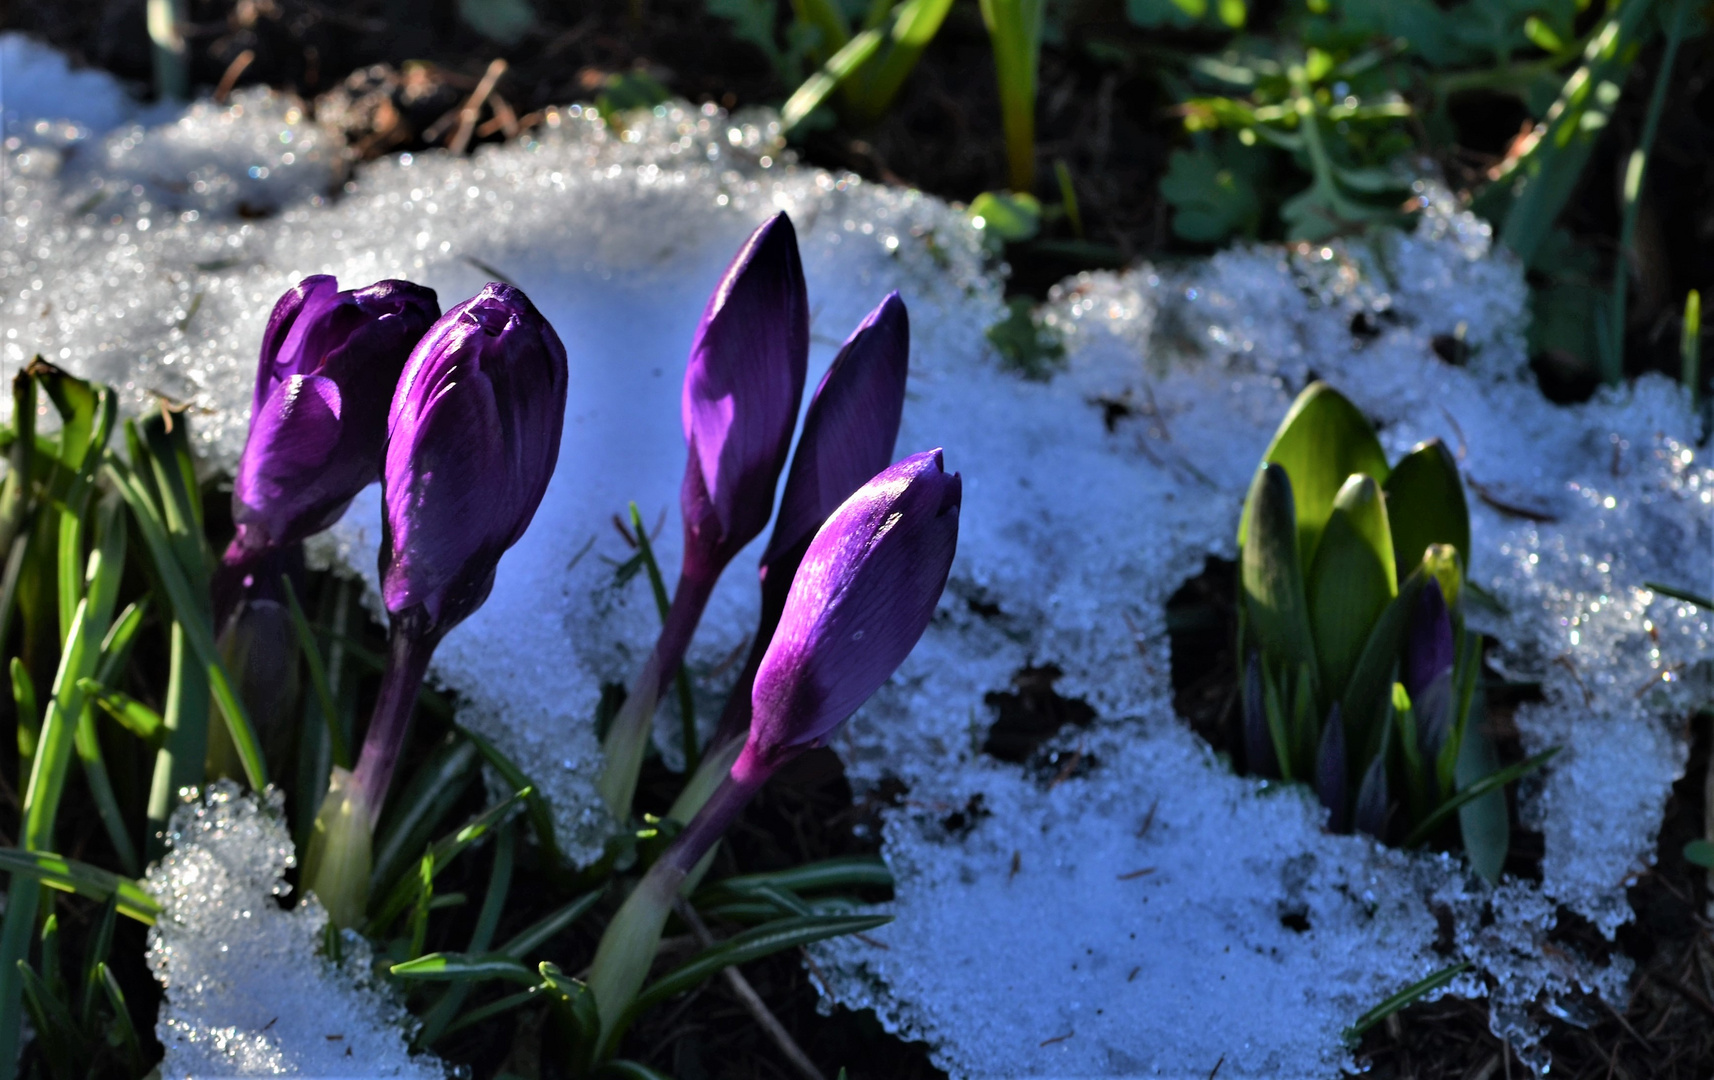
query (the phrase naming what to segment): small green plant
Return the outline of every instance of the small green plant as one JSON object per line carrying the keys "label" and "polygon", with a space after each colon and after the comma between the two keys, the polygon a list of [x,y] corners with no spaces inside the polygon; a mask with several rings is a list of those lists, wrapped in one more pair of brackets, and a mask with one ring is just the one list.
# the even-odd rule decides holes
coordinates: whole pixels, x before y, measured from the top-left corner
{"label": "small green plant", "polygon": [[1036,168],[1035,155],[1035,108],[1045,0],[981,0],[981,10],[993,49],[1008,164],[1008,182],[1013,192],[1028,193],[1034,186]]}
{"label": "small green plant", "polygon": [[1250,488],[1239,529],[1241,589],[1240,673],[1245,764],[1251,773],[1310,782],[1329,812],[1331,829],[1360,831],[1413,846],[1438,838],[1457,812],[1464,844],[1478,872],[1495,879],[1504,862],[1509,828],[1502,786],[1550,755],[1500,770],[1476,708],[1482,638],[1463,624],[1464,561],[1470,542],[1468,512],[1456,463],[1438,439],[1420,444],[1390,467],[1369,421],[1340,393],[1318,381],[1303,391],[1279,427]]}

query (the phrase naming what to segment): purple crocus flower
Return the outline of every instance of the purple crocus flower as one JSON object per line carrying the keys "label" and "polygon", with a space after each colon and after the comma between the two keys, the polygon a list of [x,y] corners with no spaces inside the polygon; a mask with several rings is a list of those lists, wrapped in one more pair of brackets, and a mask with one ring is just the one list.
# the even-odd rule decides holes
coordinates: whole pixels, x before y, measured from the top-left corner
{"label": "purple crocus flower", "polygon": [[1423,752],[1430,763],[1436,761],[1452,730],[1454,706],[1452,684],[1455,661],[1453,625],[1438,579],[1430,575],[1413,612],[1406,643],[1403,671],[1403,681],[1415,714]]}
{"label": "purple crocus flower", "polygon": [[689,453],[681,488],[684,547],[678,584],[657,641],[609,728],[604,744],[604,766],[597,787],[611,812],[621,820],[628,816],[655,706],[662,691],[676,674],[720,573],[735,554],[762,531],[770,515],[779,474],[784,467],[806,377],[809,317],[806,291],[793,226],[782,211],[753,231],[711,294],[693,340],[681,398],[682,422]]}
{"label": "purple crocus flower", "polygon": [[386,433],[386,414],[400,373],[412,349],[440,313],[434,290],[405,281],[385,280],[360,290],[339,291],[335,277],[320,274],[305,279],[278,300],[264,335],[247,442],[234,481],[233,514],[238,532],[226,560],[237,563],[250,553],[299,541],[331,525],[361,489],[379,476]]}
{"label": "purple crocus flower", "polygon": [[500,555],[520,538],[533,517],[557,463],[568,381],[566,354],[557,334],[518,288],[491,282],[478,295],[448,311],[419,343],[399,379],[390,414],[383,479],[384,537],[380,560],[383,600],[394,621],[404,620],[415,634],[444,633],[478,608],[488,594]]}
{"label": "purple crocus flower", "polygon": [[754,717],[746,746],[718,788],[654,863],[608,924],[591,967],[588,983],[607,1039],[634,998],[653,960],[667,916],[693,870],[774,770],[807,748],[821,744],[892,675],[925,631],[941,596],[955,552],[961,502],[961,477],[944,472],[940,450],[911,455],[874,476],[830,515],[811,542],[792,583],[780,624],[762,661],[753,692]]}
{"label": "purple crocus flower", "polygon": [[758,570],[762,591],[761,614],[748,659],[729,697],[711,747],[746,736],[751,714],[751,686],[763,655],[779,621],[793,577],[812,539],[827,517],[856,490],[890,463],[901,420],[909,363],[909,318],[904,302],[895,291],[871,311],[843,345],[811,399],[787,476],[774,529]]}
{"label": "purple crocus flower", "polygon": [[382,596],[390,617],[390,655],[361,755],[352,773],[336,770],[309,846],[305,877],[339,926],[350,926],[362,916],[369,869],[370,840],[404,739],[419,687],[438,641],[486,600],[500,556],[522,536],[538,506],[557,463],[568,381],[566,354],[556,333],[520,290],[491,282],[475,297],[453,308],[430,329],[412,353],[393,398],[383,476]]}
{"label": "purple crocus flower", "polygon": [[940,450],[910,456],[875,476],[831,515],[811,543],[796,574],[780,621],[756,676],[750,737],[731,773],[736,780],[757,782],[804,749],[820,745],[894,673],[926,628],[944,588],[956,548],[961,492],[961,476],[944,472]]}
{"label": "purple crocus flower", "polygon": [[680,494],[685,534],[685,572],[711,577],[764,528],[771,513],[775,486],[786,459],[806,377],[809,331],[807,295],[793,225],[782,211],[757,229],[738,252],[710,298],[693,341],[681,399],[682,421],[689,454]]}

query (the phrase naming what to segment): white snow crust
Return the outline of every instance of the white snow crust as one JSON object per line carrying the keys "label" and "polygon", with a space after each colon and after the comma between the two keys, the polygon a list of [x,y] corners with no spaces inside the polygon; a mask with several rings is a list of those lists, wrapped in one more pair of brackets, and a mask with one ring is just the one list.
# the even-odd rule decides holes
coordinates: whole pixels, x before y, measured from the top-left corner
{"label": "white snow crust", "polygon": [[145,884],[163,909],[150,935],[149,962],[167,993],[155,1031],[166,1051],[159,1073],[164,1080],[290,1075],[330,1078],[356,1076],[440,1080],[446,1072],[431,1055],[412,1056],[403,1037],[411,1016],[373,975],[367,942],[347,931],[342,965],[317,956],[327,923],[327,913],[312,896],[287,912],[278,903],[290,891],[282,876],[296,862],[277,793],[259,802],[229,781],[220,781],[203,796],[176,809],[169,823],[170,852],[149,870]]}
{"label": "white snow crust", "polygon": [[[119,385],[134,408],[158,392],[199,406],[193,420],[214,464],[229,468],[243,439],[256,345],[273,299],[306,273],[335,272],[347,287],[404,275],[433,286],[448,307],[500,272],[523,288],[557,327],[572,362],[561,464],[532,529],[502,563],[492,600],[440,647],[434,675],[460,694],[462,721],[494,739],[551,797],[564,846],[589,859],[612,828],[591,786],[600,752],[589,726],[602,682],[628,682],[658,624],[643,580],[615,587],[612,566],[630,554],[609,520],[637,500],[670,574],[678,556],[679,383],[692,330],[714,280],[746,231],[781,207],[798,225],[812,304],[811,386],[847,332],[888,289],[898,288],[912,311],[912,380],[898,451],[941,446],[966,483],[959,556],[937,619],[897,676],[834,742],[858,788],[895,776],[909,792],[887,819],[883,851],[899,878],[892,925],[814,950],[828,1002],[874,1009],[888,1029],[923,1040],[953,1077],[1164,1076],[1222,1076],[1326,1077],[1352,1065],[1340,1032],[1380,998],[1459,959],[1476,965],[1450,989],[1492,1000],[1494,1027],[1544,1067],[1524,1005],[1576,1010],[1579,992],[1624,1001],[1629,963],[1601,966],[1548,937],[1568,911],[1610,935],[1631,916],[1624,889],[1651,861],[1660,814],[1685,757],[1684,718],[1711,651],[1708,615],[1645,589],[1648,579],[1707,590],[1714,572],[1710,469],[1684,395],[1656,377],[1571,408],[1544,402],[1524,364],[1524,282],[1481,225],[1432,188],[1416,233],[1300,250],[1240,248],[1179,269],[1084,275],[1058,287],[1046,317],[1068,344],[1066,369],[1044,384],[1002,371],[981,332],[1000,315],[1001,278],[963,214],[934,199],[782,162],[772,117],[668,105],[618,126],[570,106],[521,144],[461,158],[410,154],[364,167],[330,198],[337,143],[287,100],[257,91],[159,127],[120,127],[103,139],[9,114],[0,267],[4,375],[35,353]],[[1541,881],[1484,885],[1455,857],[1403,853],[1321,832],[1321,815],[1300,792],[1231,775],[1172,712],[1164,602],[1211,554],[1229,558],[1243,487],[1279,417],[1313,370],[1378,419],[1390,454],[1436,434],[1457,451],[1473,490],[1473,577],[1504,605],[1486,621],[1511,676],[1541,681],[1545,700],[1518,713],[1526,749],[1562,752],[1520,795],[1526,821],[1546,838]],[[1058,741],[1094,765],[1058,783],[979,752],[993,715],[983,698],[1028,664],[1060,667],[1059,693],[1088,700],[1098,719]],[[725,575],[690,656],[704,722],[712,721],[757,607],[749,552]],[[373,582],[379,495],[371,488],[331,533],[322,554]],[[1449,367],[1430,347],[1442,333],[1463,339],[1470,362]],[[663,718],[662,753],[678,758]]]}

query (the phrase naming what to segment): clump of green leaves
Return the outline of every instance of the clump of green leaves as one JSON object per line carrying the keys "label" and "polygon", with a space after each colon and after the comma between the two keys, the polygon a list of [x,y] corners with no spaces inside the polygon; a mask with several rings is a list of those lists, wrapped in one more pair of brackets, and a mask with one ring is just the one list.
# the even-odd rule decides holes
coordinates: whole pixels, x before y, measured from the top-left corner
{"label": "clump of green leaves", "polygon": [[1477,870],[1494,879],[1504,863],[1509,827],[1502,786],[1547,756],[1501,770],[1488,737],[1475,721],[1482,638],[1463,624],[1464,569],[1470,538],[1468,511],[1456,462],[1438,439],[1422,443],[1390,466],[1369,422],[1349,400],[1320,381],[1303,391],[1279,427],[1250,488],[1239,529],[1241,589],[1240,642],[1244,758],[1250,773],[1313,783],[1336,831],[1357,830],[1412,846],[1439,838],[1457,812],[1463,841]]}
{"label": "clump of green leaves", "polygon": [[1047,381],[1062,366],[1065,354],[1064,346],[1056,332],[1040,320],[1030,299],[1026,297],[1015,297],[1008,301],[1007,315],[987,328],[986,337],[999,355],[1003,366],[1032,381]]}

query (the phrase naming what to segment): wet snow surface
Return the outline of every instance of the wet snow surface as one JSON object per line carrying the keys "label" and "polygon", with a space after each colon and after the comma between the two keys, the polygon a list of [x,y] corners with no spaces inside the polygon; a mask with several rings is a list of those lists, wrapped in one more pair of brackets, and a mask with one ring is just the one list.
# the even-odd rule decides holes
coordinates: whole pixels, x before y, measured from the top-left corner
{"label": "wet snow surface", "polygon": [[[338,145],[287,101],[253,91],[152,128],[44,123],[9,97],[0,285],[5,375],[34,353],[117,384],[137,408],[157,393],[197,404],[194,422],[214,462],[230,467],[243,436],[255,348],[272,300],[303,274],[334,272],[347,287],[401,275],[432,285],[448,307],[501,273],[526,290],[565,339],[573,374],[560,466],[533,528],[502,564],[492,600],[441,646],[434,673],[462,697],[462,721],[491,737],[550,794],[567,849],[588,859],[612,827],[592,794],[598,749],[589,724],[603,682],[626,682],[650,645],[656,618],[642,579],[616,588],[612,567],[629,553],[609,519],[636,499],[669,567],[678,554],[679,382],[694,322],[718,273],[747,230],[780,207],[799,225],[814,318],[811,380],[867,309],[897,287],[913,314],[912,385],[898,451],[940,446],[966,481],[960,552],[940,613],[912,658],[834,743],[859,788],[892,775],[910,790],[886,822],[884,851],[899,879],[891,926],[816,950],[829,1002],[875,1009],[889,1029],[926,1041],[954,1077],[1208,1076],[1324,1077],[1350,1064],[1340,1032],[1384,996],[1459,959],[1477,965],[1452,990],[1492,1000],[1495,1029],[1532,1054],[1524,1004],[1592,992],[1621,1002],[1629,964],[1598,965],[1548,941],[1562,908],[1610,933],[1630,917],[1624,887],[1649,864],[1662,807],[1685,758],[1683,719],[1712,648],[1706,614],[1643,588],[1650,579],[1706,590],[1714,573],[1710,472],[1682,394],[1658,378],[1569,409],[1545,403],[1525,368],[1522,274],[1473,221],[1432,190],[1417,233],[1298,251],[1238,249],[1178,271],[1087,275],[1060,286],[1047,314],[1068,345],[1067,369],[1042,384],[1001,371],[981,332],[1000,315],[1000,284],[963,216],[934,199],[779,163],[767,117],[667,107],[620,130],[571,107],[518,146],[461,159],[409,155],[365,167],[333,197]],[[1542,881],[1483,885],[1456,858],[1408,854],[1321,832],[1319,810],[1299,792],[1232,776],[1172,713],[1163,603],[1212,554],[1229,557],[1244,484],[1279,417],[1311,372],[1336,384],[1377,420],[1392,455],[1435,435],[1457,451],[1475,496],[1472,574],[1505,608],[1486,619],[1511,677],[1541,682],[1544,700],[1518,712],[1526,750],[1563,749],[1520,796],[1525,820],[1546,838]],[[1027,664],[1060,667],[1059,693],[1088,700],[1098,719],[1057,742],[1095,764],[1060,783],[980,754],[993,713],[983,700]],[[755,588],[744,554],[720,586],[690,658],[709,722],[755,615]],[[173,994],[162,1020],[170,1075],[183,1074],[229,1026],[219,995]],[[197,889],[169,866],[181,911],[220,921],[267,903],[271,871],[256,862],[244,888]],[[321,549],[373,582],[379,497],[370,489]],[[336,978],[275,936],[254,960],[290,979]],[[224,957],[185,952],[164,929],[156,965],[216,980]],[[236,834],[211,825],[173,857],[231,862]],[[1449,367],[1430,346],[1438,334],[1463,338],[1469,362]],[[256,1071],[292,1071],[294,1058],[255,1042]],[[263,821],[224,795],[219,815]],[[285,850],[257,834],[275,868]],[[678,757],[663,713],[663,752]],[[1437,916],[1454,928],[1437,950]]]}
{"label": "wet snow surface", "polygon": [[160,1075],[166,1080],[286,1074],[327,1078],[360,1076],[439,1080],[445,1072],[433,1057],[411,1057],[404,1038],[410,1015],[388,990],[372,979],[370,951],[362,937],[346,932],[342,965],[317,956],[327,924],[326,912],[312,899],[286,912],[278,902],[290,891],[282,876],[295,860],[277,794],[262,807],[229,781],[221,781],[201,800],[179,807],[169,822],[170,852],[148,872],[147,886],[163,910],[150,936],[149,961],[167,994],[155,1032],[167,1050]]}

